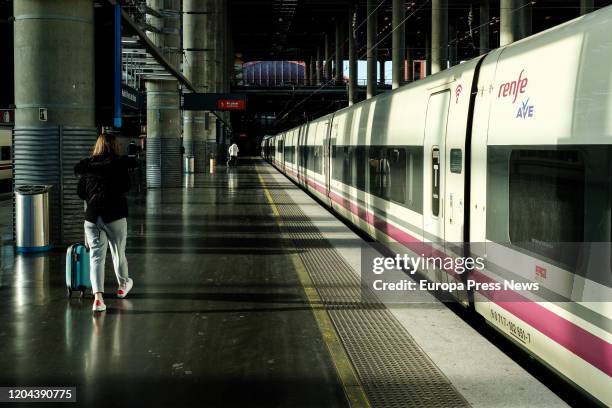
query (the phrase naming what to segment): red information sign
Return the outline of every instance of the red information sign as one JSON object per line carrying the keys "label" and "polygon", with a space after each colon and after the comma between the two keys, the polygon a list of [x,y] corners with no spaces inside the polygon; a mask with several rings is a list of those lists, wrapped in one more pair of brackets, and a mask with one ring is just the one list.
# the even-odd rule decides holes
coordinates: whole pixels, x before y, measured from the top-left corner
{"label": "red information sign", "polygon": [[536,265],[535,269],[535,273],[537,277],[540,277],[546,279],[547,277],[547,272],[546,268]]}
{"label": "red information sign", "polygon": [[224,99],[220,99],[218,102],[218,109],[221,110],[234,110],[238,111],[245,110],[245,100],[235,99],[236,100]]}

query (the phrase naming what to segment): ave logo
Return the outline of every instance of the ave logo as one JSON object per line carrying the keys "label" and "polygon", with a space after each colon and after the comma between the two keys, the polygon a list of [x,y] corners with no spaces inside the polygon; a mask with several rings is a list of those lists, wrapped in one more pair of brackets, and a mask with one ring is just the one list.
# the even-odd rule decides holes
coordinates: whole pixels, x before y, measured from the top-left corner
{"label": "ave logo", "polygon": [[529,98],[528,98],[520,104],[518,108],[518,110],[516,114],[515,119],[520,118],[524,119],[531,118],[534,116],[534,107],[533,105],[529,105]]}

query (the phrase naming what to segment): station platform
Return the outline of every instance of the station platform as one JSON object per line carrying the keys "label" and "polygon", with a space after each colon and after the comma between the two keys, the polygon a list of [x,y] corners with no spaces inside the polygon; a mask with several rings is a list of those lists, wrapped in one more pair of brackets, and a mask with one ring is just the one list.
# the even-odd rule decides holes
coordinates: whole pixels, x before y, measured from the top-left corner
{"label": "station platform", "polygon": [[0,383],[4,386],[75,386],[79,406],[329,407],[563,407],[567,404],[434,297],[400,305],[386,305],[360,293],[360,246],[362,239],[294,184],[261,159],[245,159],[237,169],[218,168],[215,174],[198,174],[185,180],[184,188],[153,190],[131,194],[127,258],[135,287],[126,300],[114,299],[115,282],[109,255],[107,262],[106,287],[107,312],[93,315],[91,311],[92,298],[67,299],[64,278],[64,254],[59,251],[37,256],[13,255],[11,200],[0,201],[1,238],[0,307]]}

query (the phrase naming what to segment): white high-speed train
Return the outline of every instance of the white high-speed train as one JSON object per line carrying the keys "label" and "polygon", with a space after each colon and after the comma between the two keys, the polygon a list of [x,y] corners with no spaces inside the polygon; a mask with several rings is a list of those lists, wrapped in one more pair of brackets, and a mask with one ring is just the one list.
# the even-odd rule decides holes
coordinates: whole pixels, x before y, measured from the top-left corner
{"label": "white high-speed train", "polygon": [[[612,231],[612,5],[380,96],[378,96],[264,140],[261,153],[277,168],[361,230],[398,252],[418,253],[424,242],[445,253],[465,253],[468,242],[470,254],[486,257],[485,269],[469,271],[469,278],[481,282],[520,280],[538,282],[541,289],[536,293],[506,291],[501,299],[493,292],[468,290],[454,292],[458,302],[472,306],[495,328],[599,402],[612,407],[612,275],[610,246]],[[458,282],[466,279],[452,270],[425,271],[430,280],[438,282]]]}

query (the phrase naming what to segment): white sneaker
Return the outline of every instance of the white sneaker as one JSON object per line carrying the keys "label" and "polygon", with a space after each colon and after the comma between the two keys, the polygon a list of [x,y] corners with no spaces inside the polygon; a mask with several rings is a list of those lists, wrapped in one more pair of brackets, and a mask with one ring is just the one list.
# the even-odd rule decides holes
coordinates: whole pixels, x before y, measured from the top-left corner
{"label": "white sneaker", "polygon": [[92,311],[97,312],[102,312],[106,310],[106,306],[103,300],[99,300],[95,299],[92,307]]}
{"label": "white sneaker", "polygon": [[129,277],[128,280],[126,284],[122,285],[120,285],[116,293],[117,297],[121,299],[125,298],[133,286],[133,280]]}

